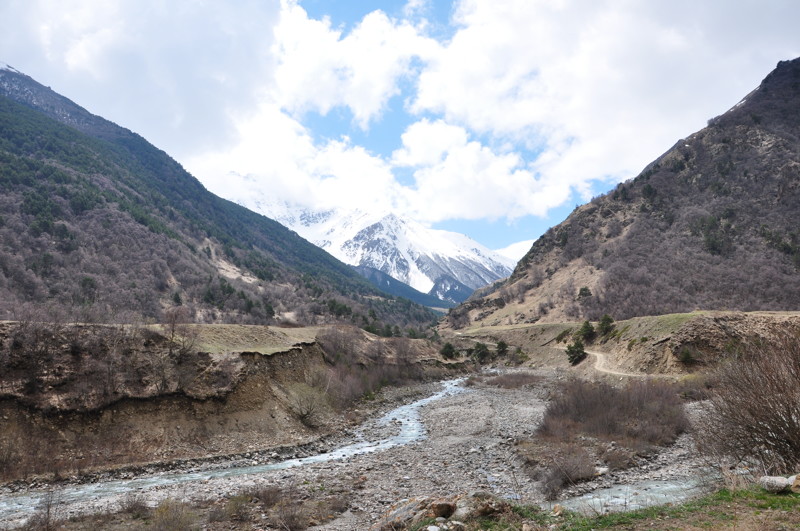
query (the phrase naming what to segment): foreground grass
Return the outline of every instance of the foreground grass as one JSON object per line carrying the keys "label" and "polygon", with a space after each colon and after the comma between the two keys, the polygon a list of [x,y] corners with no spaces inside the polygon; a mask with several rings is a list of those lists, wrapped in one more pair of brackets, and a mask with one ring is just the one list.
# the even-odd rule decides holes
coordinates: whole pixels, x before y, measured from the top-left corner
{"label": "foreground grass", "polygon": [[713,494],[679,505],[654,507],[634,511],[587,517],[571,514],[565,516],[561,529],[587,530],[596,529],[631,529],[635,530],[654,529],[718,529],[722,528],[749,529],[787,529],[800,528],[800,494],[771,494],[756,487],[733,491],[723,489]]}
{"label": "foreground grass", "polygon": [[[467,531],[519,531],[526,523],[529,528],[537,530],[553,529],[583,531],[602,529],[620,529],[637,531],[652,530],[684,530],[733,529],[745,531],[800,529],[800,494],[770,494],[757,487],[733,491],[724,489],[712,494],[678,505],[659,506],[632,511],[586,516],[566,511],[559,516],[535,506],[515,506],[508,512],[465,522]],[[425,521],[410,529],[426,529],[431,522]]]}

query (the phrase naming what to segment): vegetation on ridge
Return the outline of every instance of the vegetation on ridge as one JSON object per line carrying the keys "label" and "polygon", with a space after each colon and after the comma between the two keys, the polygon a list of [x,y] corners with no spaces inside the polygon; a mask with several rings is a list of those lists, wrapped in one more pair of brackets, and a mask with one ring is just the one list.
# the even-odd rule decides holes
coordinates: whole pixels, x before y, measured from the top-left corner
{"label": "vegetation on ridge", "polygon": [[[176,162],[137,135],[85,113],[103,126],[83,128],[88,132],[98,132],[96,138],[53,119],[45,113],[0,96],[0,234],[5,245],[0,257],[0,316],[13,319],[28,302],[31,306],[44,305],[75,315],[74,320],[125,321],[161,318],[163,309],[176,304],[192,308],[192,317],[201,322],[271,323],[279,316],[296,323],[346,321],[360,326],[424,328],[436,318],[432,312],[406,300],[381,293],[345,265],[276,222],[209,193]],[[28,78],[20,82],[39,86]]]}

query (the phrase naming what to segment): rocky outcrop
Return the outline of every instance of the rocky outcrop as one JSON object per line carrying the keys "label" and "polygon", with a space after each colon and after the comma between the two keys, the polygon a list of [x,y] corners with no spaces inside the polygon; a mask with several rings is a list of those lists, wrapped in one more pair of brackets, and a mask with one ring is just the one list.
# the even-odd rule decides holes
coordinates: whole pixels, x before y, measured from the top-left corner
{"label": "rocky outcrop", "polygon": [[404,529],[414,526],[427,519],[434,519],[437,523],[427,528],[435,527],[438,531],[457,531],[465,528],[463,521],[467,521],[481,517],[488,516],[509,510],[510,506],[508,502],[488,492],[482,491],[475,491],[469,494],[465,494],[452,498],[417,498],[401,501],[386,513],[371,529],[378,531],[393,531],[399,529]]}

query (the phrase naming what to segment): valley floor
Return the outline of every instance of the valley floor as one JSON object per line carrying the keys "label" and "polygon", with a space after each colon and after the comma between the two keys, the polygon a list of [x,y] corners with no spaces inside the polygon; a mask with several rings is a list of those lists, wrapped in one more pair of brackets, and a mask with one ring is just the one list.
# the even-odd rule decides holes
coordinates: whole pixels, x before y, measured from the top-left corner
{"label": "valley floor", "polygon": [[[423,407],[421,416],[429,436],[420,442],[341,460],[245,476],[204,480],[138,491],[137,497],[152,507],[169,498],[202,505],[204,501],[229,498],[247,490],[272,485],[298,492],[300,498],[313,498],[321,493],[337,495],[348,508],[332,520],[318,524],[317,529],[345,531],[368,528],[396,503],[404,499],[418,497],[450,497],[478,490],[485,490],[520,503],[531,504],[545,503],[538,483],[531,478],[516,450],[517,441],[530,438],[539,423],[545,410],[547,393],[553,382],[565,377],[563,371],[541,370],[541,385],[518,389],[504,389],[479,385],[467,387],[462,393],[435,401]],[[685,434],[677,444],[650,460],[646,466],[612,475],[607,475],[568,490],[567,495],[576,495],[591,489],[646,480],[681,480],[699,474],[702,463],[695,455],[690,437]],[[56,518],[66,518],[80,513],[113,511],[125,503],[126,495],[117,495],[93,502],[89,500],[70,505],[55,506]],[[392,429],[372,426],[365,436],[370,439],[383,436]],[[267,516],[263,514],[264,521],[247,522],[257,528],[269,528]],[[67,525],[67,529],[85,529],[80,522]],[[425,384],[427,393],[433,390],[432,384]]]}

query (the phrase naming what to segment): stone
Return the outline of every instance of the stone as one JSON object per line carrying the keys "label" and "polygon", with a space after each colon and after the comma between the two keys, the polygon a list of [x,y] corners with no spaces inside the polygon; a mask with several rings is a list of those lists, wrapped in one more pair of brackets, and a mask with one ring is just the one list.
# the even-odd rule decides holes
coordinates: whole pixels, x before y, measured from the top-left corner
{"label": "stone", "polygon": [[786,477],[778,476],[762,476],[758,481],[759,485],[765,490],[772,493],[778,493],[789,489],[792,485]]}
{"label": "stone", "polygon": [[456,502],[456,509],[452,516],[456,520],[469,520],[477,517],[486,516],[504,511],[510,508],[509,504],[505,501],[485,491],[476,491],[468,495],[460,498]]}
{"label": "stone", "polygon": [[396,529],[404,529],[416,519],[426,508],[430,502],[430,498],[415,498],[408,500],[404,500],[400,502],[388,511],[372,528],[381,531],[393,531]]}
{"label": "stone", "polygon": [[449,500],[441,499],[437,499],[432,502],[430,506],[430,511],[434,517],[439,517],[448,518],[453,515],[456,510],[456,504]]}

